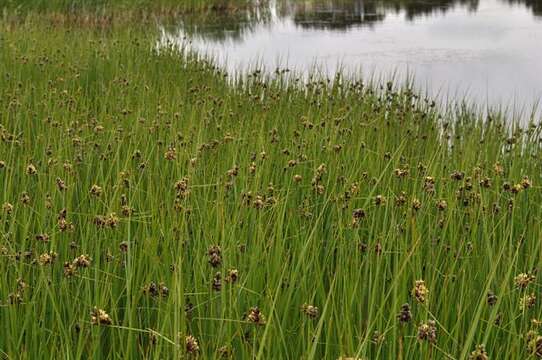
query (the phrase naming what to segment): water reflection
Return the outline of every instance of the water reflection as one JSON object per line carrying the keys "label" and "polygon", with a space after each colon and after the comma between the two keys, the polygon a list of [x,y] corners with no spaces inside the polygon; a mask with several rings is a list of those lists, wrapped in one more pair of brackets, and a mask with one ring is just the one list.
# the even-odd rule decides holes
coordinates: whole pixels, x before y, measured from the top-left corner
{"label": "water reflection", "polygon": [[414,21],[417,17],[434,15],[438,13],[443,14],[456,6],[466,7],[471,11],[476,11],[478,4],[478,0],[460,0],[416,1],[407,0],[389,1],[339,1],[335,0],[321,1],[310,1],[292,2],[288,1],[279,3],[280,14],[284,17],[291,17],[296,25],[310,29],[346,30],[351,27],[358,26],[372,26],[385,20],[387,14],[393,13],[398,14],[402,12],[408,21]]}
{"label": "water reflection", "polygon": [[271,72],[278,67],[287,67],[305,76],[317,67],[320,73],[331,78],[339,71],[365,77],[389,77],[391,73],[401,80],[413,74],[416,87],[432,96],[453,100],[466,98],[481,105],[530,108],[542,100],[542,0],[451,0],[427,1],[395,0],[391,1],[335,0],[272,0],[270,5],[231,14],[223,14],[197,18],[184,18],[181,24],[165,30],[161,42],[186,47],[188,37],[192,49],[212,57],[230,73],[243,72],[256,66]]}
{"label": "water reflection", "polygon": [[520,6],[524,6],[530,9],[534,15],[538,17],[542,17],[542,1],[540,0],[506,0],[511,4],[512,4]]}
{"label": "water reflection", "polygon": [[[276,0],[267,5],[258,6],[240,11],[208,14],[204,16],[188,17],[183,20],[183,30],[190,36],[199,36],[214,41],[240,41],[248,34],[273,21],[291,20],[297,26],[304,29],[320,29],[340,31],[345,31],[353,27],[372,27],[384,21],[387,16],[401,14],[408,22],[414,22],[417,18],[444,15],[449,11],[459,7],[465,9],[469,12],[475,13],[479,7],[480,0],[349,0]],[[516,6],[522,6],[528,8],[535,17],[542,17],[542,0],[498,0]]]}
{"label": "water reflection", "polygon": [[189,16],[183,19],[182,24],[182,29],[185,34],[190,37],[202,37],[211,41],[219,42],[232,41],[241,41],[244,36],[262,27],[262,25],[270,22],[272,18],[272,7],[255,7],[233,12],[213,12],[202,15]]}

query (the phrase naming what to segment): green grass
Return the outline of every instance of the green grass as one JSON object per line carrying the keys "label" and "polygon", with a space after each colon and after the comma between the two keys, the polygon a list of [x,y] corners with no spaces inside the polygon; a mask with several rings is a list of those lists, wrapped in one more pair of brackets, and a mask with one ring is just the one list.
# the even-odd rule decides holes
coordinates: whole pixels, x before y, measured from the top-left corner
{"label": "green grass", "polygon": [[[541,266],[540,126],[531,125],[522,130],[496,114],[489,120],[470,111],[443,112],[405,88],[384,88],[354,80],[338,79],[330,86],[317,80],[303,87],[286,74],[272,79],[258,74],[230,84],[212,63],[193,55],[153,49],[158,33],[136,26],[104,31],[53,26],[33,16],[21,22],[2,23],[0,43],[0,180],[1,192],[0,267],[0,354],[9,359],[121,359],[218,358],[222,348],[236,359],[336,359],[342,356],[372,359],[464,359],[482,343],[492,359],[525,359],[532,355],[535,333],[542,310],[540,299],[530,308],[519,308],[523,296],[540,293],[536,270]],[[434,320],[437,334],[434,344],[417,338],[419,325]],[[111,324],[92,324],[91,313],[96,306],[110,316]],[[422,304],[412,291],[417,280],[424,280],[429,292]],[[396,317],[405,303],[409,303],[413,319],[403,325]],[[198,341],[199,351],[187,355],[185,340],[190,334]],[[519,273],[532,273],[523,290],[515,282]],[[88,268],[73,260],[82,254],[92,258]],[[256,305],[266,320],[246,315]],[[489,290],[498,297],[492,307],[486,302]],[[239,271],[237,281],[228,281],[231,269]],[[57,255],[51,264],[49,251]],[[216,273],[221,272],[219,291]],[[422,208],[412,209],[417,200]]]}
{"label": "green grass", "polygon": [[115,1],[106,0],[0,0],[0,9],[11,14],[20,14],[37,13],[45,14],[58,13],[55,15],[68,16],[85,14],[87,16],[91,15],[105,16],[109,18],[114,18],[118,21],[138,15],[158,14],[163,15],[210,12],[219,11],[234,11],[247,8],[251,4],[251,0],[113,0]]}

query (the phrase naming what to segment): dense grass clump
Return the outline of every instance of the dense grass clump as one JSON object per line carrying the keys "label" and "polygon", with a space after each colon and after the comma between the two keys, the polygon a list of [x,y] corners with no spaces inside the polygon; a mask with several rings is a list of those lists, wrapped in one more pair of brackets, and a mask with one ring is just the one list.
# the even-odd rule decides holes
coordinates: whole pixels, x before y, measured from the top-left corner
{"label": "dense grass clump", "polygon": [[287,73],[269,79],[258,72],[232,83],[211,63],[193,55],[155,47],[156,33],[135,27],[106,32],[49,26],[29,17],[25,22],[3,26],[0,41],[0,220],[0,324],[4,330],[0,351],[7,358],[137,358],[334,359],[341,358],[386,359],[456,358],[491,359],[525,358],[542,355],[542,339],[538,328],[542,319],[538,274],[541,263],[540,127],[508,128],[498,116],[483,119],[465,110],[446,114],[407,88],[383,87],[338,78],[331,82],[316,79],[303,86]]}
{"label": "dense grass clump", "polygon": [[5,0],[0,1],[0,7],[11,11],[16,10],[46,11],[47,12],[55,11],[70,12],[105,10],[109,11],[142,9],[152,11],[163,8],[167,8],[173,10],[180,10],[189,12],[207,10],[217,10],[232,9],[247,6],[252,0],[114,0],[116,1],[105,0]]}

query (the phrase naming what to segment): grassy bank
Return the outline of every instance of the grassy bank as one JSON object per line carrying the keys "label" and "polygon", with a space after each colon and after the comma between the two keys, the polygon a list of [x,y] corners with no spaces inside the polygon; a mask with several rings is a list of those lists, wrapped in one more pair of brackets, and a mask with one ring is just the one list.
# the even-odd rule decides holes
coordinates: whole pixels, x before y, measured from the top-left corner
{"label": "grassy bank", "polygon": [[72,24],[78,25],[107,26],[123,24],[130,24],[153,21],[158,18],[163,20],[189,14],[201,16],[221,12],[233,13],[248,9],[253,2],[249,0],[118,0],[114,1],[102,0],[29,0],[25,1],[15,0],[0,0],[0,9],[5,19],[22,18],[29,16],[33,17],[37,14],[50,20],[57,24],[67,25]]}
{"label": "grassy bank", "polygon": [[0,43],[0,185],[2,189],[0,243],[0,323],[4,329],[0,349],[4,358],[188,358],[335,359],[345,357],[376,359],[466,358],[472,354],[483,356],[482,343],[492,359],[526,358],[542,351],[542,337],[537,336],[542,312],[537,275],[541,257],[540,127],[507,131],[499,117],[489,120],[470,113],[444,114],[406,89],[368,87],[356,81],[315,82],[303,87],[255,74],[245,81],[230,85],[213,64],[189,55],[183,62],[176,52],[152,50],[158,33],[135,26],[108,32],[61,28],[32,18],[2,28]]}

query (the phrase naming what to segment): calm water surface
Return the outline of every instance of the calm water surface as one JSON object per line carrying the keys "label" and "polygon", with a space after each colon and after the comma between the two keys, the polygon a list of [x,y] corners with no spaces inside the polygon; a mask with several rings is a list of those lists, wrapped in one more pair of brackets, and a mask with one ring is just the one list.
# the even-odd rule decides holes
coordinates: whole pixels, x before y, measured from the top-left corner
{"label": "calm water surface", "polygon": [[416,87],[444,101],[466,98],[481,105],[507,107],[511,110],[530,110],[542,97],[542,0],[416,1],[402,0],[384,1],[340,0],[292,1],[278,0],[270,4],[246,11],[200,19],[185,19],[177,26],[164,29],[162,41],[171,41],[179,45],[186,45],[187,41],[198,51],[212,56],[231,73],[252,68],[257,64],[272,72],[277,66],[290,68],[305,74],[316,67],[331,77],[339,68],[347,73],[381,77],[395,76],[401,79],[414,74]]}

